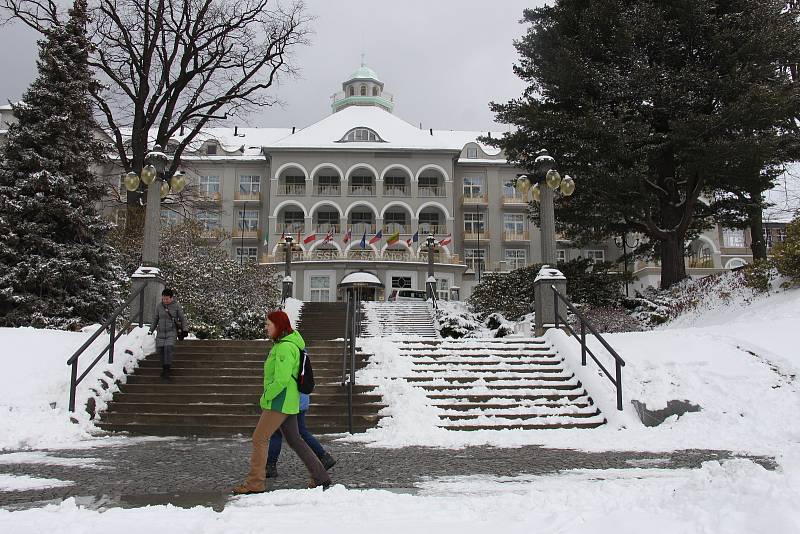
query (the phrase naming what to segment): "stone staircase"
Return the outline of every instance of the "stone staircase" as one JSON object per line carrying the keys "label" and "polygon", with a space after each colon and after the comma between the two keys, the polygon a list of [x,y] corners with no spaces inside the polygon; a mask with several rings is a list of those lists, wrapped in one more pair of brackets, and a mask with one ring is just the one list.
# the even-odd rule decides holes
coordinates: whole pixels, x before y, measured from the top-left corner
{"label": "stone staircase", "polygon": [[362,324],[362,336],[367,337],[377,337],[395,334],[408,335],[420,338],[440,339],[440,335],[437,329],[432,306],[426,302],[363,302],[364,318]]}
{"label": "stone staircase", "polygon": [[399,342],[401,353],[412,359],[413,373],[405,379],[424,391],[430,402],[438,411],[441,422],[438,426],[454,431],[518,429],[595,428],[607,422],[581,383],[569,369],[565,362],[541,339],[528,339],[432,340],[421,338]]}
{"label": "stone staircase", "polygon": [[[252,434],[261,412],[258,401],[263,389],[263,364],[272,343],[266,341],[205,340],[183,340],[176,345],[170,383],[163,383],[160,377],[161,368],[158,356],[154,354],[147,356],[114,397],[107,410],[100,415],[99,427],[105,430],[164,436],[224,436]],[[306,303],[297,327],[305,339],[313,364],[316,386],[306,418],[309,429],[316,434],[348,432],[346,389],[341,386],[343,342],[331,340],[343,336],[346,309],[342,303]],[[381,397],[372,386],[357,385],[354,389],[354,432],[362,432],[378,423]],[[366,355],[359,352],[356,356],[356,368],[366,365]]]}
{"label": "stone staircase", "polygon": [[[262,391],[263,362],[269,350],[269,342],[218,340],[211,341],[187,340],[176,344],[171,383],[163,383],[160,378],[160,363],[157,355],[149,355],[115,395],[107,410],[101,414],[98,426],[105,430],[164,436],[176,435],[213,436],[248,435],[252,433],[260,414],[258,400]],[[340,384],[342,350],[342,342],[314,342],[309,346],[317,384],[306,420],[310,430],[318,434],[347,432],[346,395]],[[381,397],[370,392],[372,387],[356,386],[356,401],[354,407],[354,431],[361,432],[376,424]],[[362,355],[358,365],[365,363]]]}

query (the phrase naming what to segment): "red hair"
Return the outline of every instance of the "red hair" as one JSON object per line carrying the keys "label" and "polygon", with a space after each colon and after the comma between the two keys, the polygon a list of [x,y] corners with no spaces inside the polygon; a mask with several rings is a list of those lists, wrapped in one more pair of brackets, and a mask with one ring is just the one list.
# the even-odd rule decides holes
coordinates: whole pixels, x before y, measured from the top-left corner
{"label": "red hair", "polygon": [[275,325],[276,329],[276,335],[275,340],[279,339],[293,332],[290,320],[287,314],[282,310],[277,310],[267,314],[267,319]]}

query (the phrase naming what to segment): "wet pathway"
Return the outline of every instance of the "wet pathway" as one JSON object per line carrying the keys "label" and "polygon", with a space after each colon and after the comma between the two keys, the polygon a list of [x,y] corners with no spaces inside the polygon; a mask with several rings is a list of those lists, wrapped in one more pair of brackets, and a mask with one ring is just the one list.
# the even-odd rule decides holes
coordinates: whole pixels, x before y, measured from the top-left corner
{"label": "wet pathway", "polygon": [[[74,496],[80,504],[99,509],[117,506],[130,507],[169,503],[179,506],[208,505],[220,511],[228,501],[230,488],[242,481],[248,466],[251,441],[244,439],[177,439],[151,440],[132,440],[128,445],[88,449],[44,451],[48,455],[34,463],[19,463],[32,455],[28,453],[0,454],[0,474],[24,475],[75,482],[72,486],[24,491],[0,491],[0,508],[17,509],[57,502]],[[341,483],[351,488],[379,488],[397,491],[414,491],[415,484],[438,477],[477,475],[509,476],[554,474],[569,469],[698,468],[704,461],[734,458],[730,451],[690,450],[661,453],[631,452],[621,451],[594,453],[531,446],[516,448],[471,447],[457,450],[411,447],[399,449],[385,449],[323,440],[323,444],[339,461],[331,472],[335,483]],[[304,488],[307,480],[305,470],[291,450],[285,446],[278,468],[280,477],[268,480],[268,489]],[[772,470],[776,465],[772,458],[752,457],[754,461]],[[73,465],[54,465],[48,462]]]}

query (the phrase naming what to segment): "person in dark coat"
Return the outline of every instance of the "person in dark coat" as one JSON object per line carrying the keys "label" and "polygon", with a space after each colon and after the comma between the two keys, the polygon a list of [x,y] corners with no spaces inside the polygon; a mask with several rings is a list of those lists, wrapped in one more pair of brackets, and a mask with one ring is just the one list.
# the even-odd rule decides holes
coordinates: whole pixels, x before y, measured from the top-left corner
{"label": "person in dark coat", "polygon": [[156,345],[160,358],[162,369],[161,376],[165,381],[169,381],[174,349],[177,339],[185,337],[188,326],[182,307],[174,298],[174,292],[166,287],[162,292],[161,302],[155,307],[154,319],[149,331],[150,335],[157,329]]}
{"label": "person in dark coat", "polygon": [[[297,416],[299,434],[319,459],[326,471],[330,469],[337,463],[335,458],[325,450],[313,434],[306,428],[305,417],[310,405],[310,398],[308,394],[300,393],[300,411]],[[269,444],[266,474],[266,478],[274,478],[278,476],[277,469],[277,464],[282,446],[282,435],[279,430],[271,436]]]}

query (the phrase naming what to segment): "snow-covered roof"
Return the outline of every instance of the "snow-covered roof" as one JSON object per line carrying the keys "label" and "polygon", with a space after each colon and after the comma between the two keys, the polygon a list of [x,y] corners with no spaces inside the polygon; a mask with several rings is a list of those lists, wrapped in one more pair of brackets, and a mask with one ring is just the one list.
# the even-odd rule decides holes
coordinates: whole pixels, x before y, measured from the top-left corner
{"label": "snow-covered roof", "polygon": [[383,286],[383,283],[374,274],[367,272],[359,271],[348,274],[344,277],[339,284],[341,286],[346,286],[356,284],[363,284]]}
{"label": "snow-covered roof", "polygon": [[[478,158],[461,158],[458,163],[469,164],[507,164],[505,158],[500,157],[501,150],[478,142],[478,137],[489,134],[493,137],[500,137],[496,132],[440,130],[421,129],[377,106],[351,106],[332,114],[313,124],[292,133],[292,128],[226,127],[207,128],[197,135],[188,148],[188,153],[200,151],[203,144],[214,139],[226,153],[239,152],[233,155],[222,153],[208,158],[253,157],[263,157],[262,151],[333,149],[342,150],[431,150],[461,152],[467,144],[473,143],[479,147]],[[350,130],[361,127],[375,131],[384,142],[340,142]],[[155,140],[155,130],[151,132],[149,143],[153,144]],[[182,140],[184,136],[176,135],[171,138],[176,142]],[[130,137],[130,130],[123,130],[123,137]]]}
{"label": "snow-covered roof", "polygon": [[[328,149],[409,150],[432,150],[461,151],[467,143],[476,142],[477,137],[488,132],[433,130],[433,136],[429,129],[420,129],[387,111],[375,106],[351,106],[332,114],[313,124],[270,144],[265,144],[265,149],[277,151],[283,149]],[[350,129],[364,127],[375,131],[385,142],[339,142]],[[482,149],[489,155],[499,154],[499,150],[481,145]]]}

